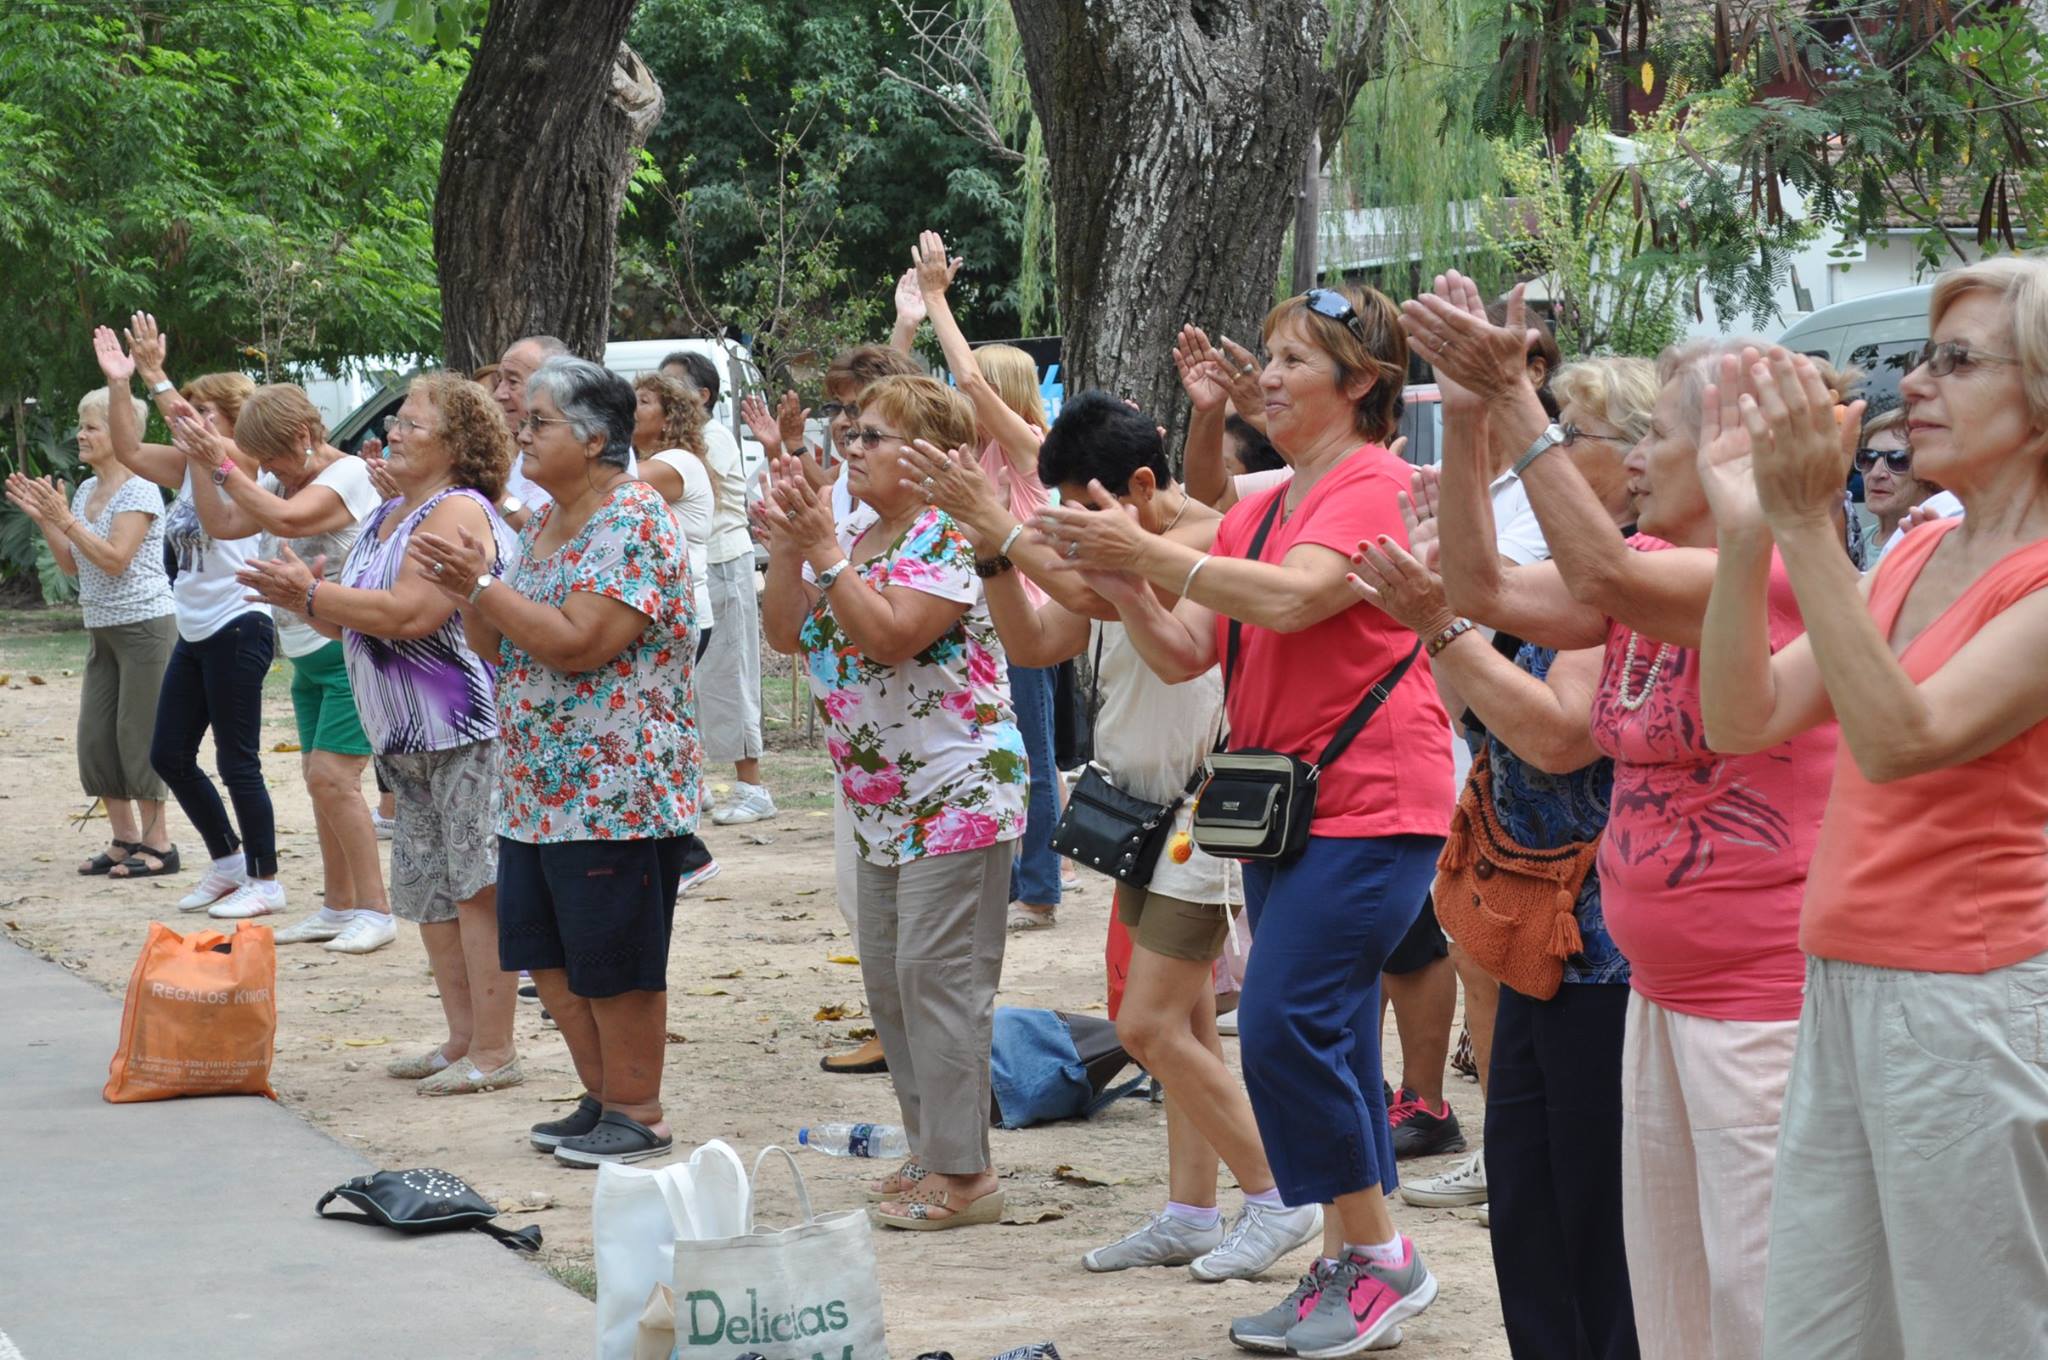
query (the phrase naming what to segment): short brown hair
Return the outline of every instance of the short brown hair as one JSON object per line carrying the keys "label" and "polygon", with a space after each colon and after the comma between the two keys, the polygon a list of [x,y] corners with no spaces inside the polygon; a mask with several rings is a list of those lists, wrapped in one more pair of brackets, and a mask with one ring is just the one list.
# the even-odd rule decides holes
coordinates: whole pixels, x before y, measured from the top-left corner
{"label": "short brown hair", "polygon": [[901,426],[900,432],[906,440],[923,439],[941,449],[972,448],[976,446],[976,419],[972,403],[954,388],[926,376],[889,376],[878,380],[861,391],[857,399],[862,411]]}
{"label": "short brown hair", "polygon": [[434,372],[415,376],[408,391],[424,396],[433,406],[442,424],[438,434],[449,455],[453,480],[457,486],[474,489],[495,503],[502,494],[512,453],[512,442],[501,412],[483,385],[452,373]]}
{"label": "short brown hair", "polygon": [[702,458],[705,454],[703,431],[707,418],[704,406],[696,391],[673,379],[656,372],[638,374],[632,381],[636,392],[652,390],[657,394],[664,413],[662,437],[665,447],[682,448]]}
{"label": "short brown hair", "polygon": [[294,455],[325,439],[325,422],[302,388],[294,384],[270,384],[255,388],[243,403],[235,425],[235,444],[263,461]]}
{"label": "short brown hair", "polygon": [[824,386],[828,393],[847,393],[856,396],[881,379],[893,376],[921,376],[921,371],[910,358],[892,347],[869,344],[843,351],[834,356],[824,375]]}
{"label": "short brown hair", "polygon": [[1354,405],[1354,428],[1359,435],[1382,444],[1390,442],[1397,431],[1400,399],[1408,368],[1408,346],[1394,302],[1376,289],[1348,283],[1324,290],[1343,296],[1356,314],[1357,332],[1348,323],[1323,316],[1310,308],[1305,294],[1286,299],[1270,310],[1262,325],[1262,339],[1268,339],[1280,325],[1297,317],[1311,341],[1331,357],[1337,367],[1337,385],[1341,390],[1361,375],[1372,379],[1372,386]]}
{"label": "short brown hair", "polygon": [[221,372],[202,375],[187,384],[181,391],[182,397],[195,405],[205,403],[214,406],[224,420],[231,434],[237,425],[243,405],[256,388],[254,381],[245,374],[233,372]]}

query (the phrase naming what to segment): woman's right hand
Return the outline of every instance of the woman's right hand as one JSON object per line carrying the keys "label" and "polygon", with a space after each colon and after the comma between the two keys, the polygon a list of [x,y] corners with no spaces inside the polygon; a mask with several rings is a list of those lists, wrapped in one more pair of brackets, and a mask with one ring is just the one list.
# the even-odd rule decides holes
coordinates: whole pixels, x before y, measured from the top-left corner
{"label": "woman's right hand", "polygon": [[964,262],[961,259],[948,257],[944,241],[938,232],[928,230],[921,233],[917,245],[913,247],[912,255],[918,287],[924,297],[943,296]]}
{"label": "woman's right hand", "polygon": [[964,525],[1002,507],[994,487],[986,475],[974,450],[963,448],[945,451],[925,440],[912,441],[904,460],[912,475],[901,480],[902,487],[915,491],[932,505],[944,511]]}
{"label": "woman's right hand", "polygon": [[919,281],[917,269],[913,266],[900,275],[895,288],[894,296],[897,324],[913,331],[928,318],[928,310]]}
{"label": "woman's right hand", "polygon": [[1441,470],[1434,466],[1418,467],[1411,476],[1410,491],[1397,494],[1397,501],[1408,536],[1410,552],[1430,571],[1437,571],[1441,548],[1438,515]]}
{"label": "woman's right hand", "polygon": [[1183,326],[1176,340],[1172,357],[1181,383],[1196,411],[1205,414],[1222,406],[1230,397],[1227,362],[1199,327],[1189,324]]}
{"label": "woman's right hand", "polygon": [[159,328],[153,314],[139,311],[132,315],[126,338],[135,369],[152,386],[165,379],[168,338]]}
{"label": "woman's right hand", "polygon": [[123,350],[120,339],[110,327],[100,326],[93,331],[93,345],[95,357],[111,391],[117,394],[128,392],[137,367],[134,358]]}
{"label": "woman's right hand", "polygon": [[17,472],[8,475],[5,486],[7,499],[39,526],[48,529],[53,529],[63,524],[69,512],[69,507],[52,479],[39,479]]}
{"label": "woman's right hand", "polygon": [[782,447],[803,450],[808,449],[806,423],[811,413],[810,409],[802,406],[795,390],[786,390],[776,409],[776,423]]}
{"label": "woman's right hand", "polygon": [[763,448],[764,458],[771,462],[781,454],[783,445],[779,424],[763,399],[757,394],[748,394],[741,402],[740,412],[743,420]]}
{"label": "woman's right hand", "polygon": [[1389,536],[1381,535],[1377,542],[1361,541],[1351,559],[1353,570],[1346,577],[1346,585],[1360,598],[1376,606],[1407,629],[1428,640],[1445,629],[1454,621],[1442,580]]}
{"label": "woman's right hand", "polygon": [[1226,336],[1219,336],[1220,344],[1219,358],[1228,384],[1232,407],[1239,416],[1260,429],[1264,428],[1265,400],[1259,377],[1261,368],[1256,356],[1249,350]]}
{"label": "woman's right hand", "polygon": [[1717,382],[1704,388],[1701,403],[1701,423],[1696,456],[1697,471],[1719,535],[1762,531],[1766,524],[1755,481],[1752,440],[1743,420],[1741,399],[1749,389],[1745,380],[1746,364],[1754,359],[1755,351],[1747,350],[1742,357],[1723,355],[1718,364]]}
{"label": "woman's right hand", "polygon": [[252,592],[247,602],[262,602],[303,614],[306,604],[307,593],[324,574],[326,557],[322,554],[310,565],[301,560],[288,544],[283,544],[278,560],[252,559],[236,573],[237,581]]}

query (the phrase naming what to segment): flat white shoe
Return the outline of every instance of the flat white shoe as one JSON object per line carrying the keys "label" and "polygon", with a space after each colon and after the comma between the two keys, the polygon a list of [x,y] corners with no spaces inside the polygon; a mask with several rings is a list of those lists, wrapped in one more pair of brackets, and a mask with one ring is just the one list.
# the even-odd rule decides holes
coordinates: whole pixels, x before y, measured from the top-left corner
{"label": "flat white shoe", "polygon": [[393,943],[396,937],[395,921],[389,914],[379,914],[373,918],[359,916],[323,946],[327,951],[345,954],[368,954]]}

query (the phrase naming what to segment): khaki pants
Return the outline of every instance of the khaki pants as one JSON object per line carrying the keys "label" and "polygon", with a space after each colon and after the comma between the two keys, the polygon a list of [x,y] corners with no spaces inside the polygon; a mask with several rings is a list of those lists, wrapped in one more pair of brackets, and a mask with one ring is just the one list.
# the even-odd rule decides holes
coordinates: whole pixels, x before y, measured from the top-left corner
{"label": "khaki pants", "polygon": [[858,900],[858,867],[860,863],[853,820],[844,791],[834,774],[834,882],[837,905],[849,932],[849,954],[860,955],[860,934]]}
{"label": "khaki pants", "polygon": [[1753,1360],[1760,1354],[1772,1183],[1782,1103],[1797,1036],[1797,1021],[1724,1021],[1673,1012],[1632,992],[1626,1017],[1622,1061],[1622,1184],[1624,1236],[1641,1353],[1646,1360]]}
{"label": "khaki pants", "polygon": [[2048,953],[1981,975],[1910,972],[1811,958],[1797,1056],[1786,1101],[1773,1211],[1764,1354],[1774,1360],[1901,1360],[1940,1356],[2014,1360],[2048,1354]]}
{"label": "khaki pants", "polygon": [[973,1175],[990,1167],[989,1127],[992,1098],[990,1060],[994,1003],[1005,949],[1009,875],[1016,843],[1006,842],[986,849],[922,858],[898,867],[858,864],[861,966],[869,1007],[886,1056],[914,1159],[930,1171],[952,1175]]}
{"label": "khaki pants", "polygon": [[[752,554],[745,554],[728,562],[709,565],[708,581],[715,624],[709,643],[695,670],[696,716],[705,765],[725,764],[763,754],[759,608]],[[803,682],[800,658],[797,683]]]}
{"label": "khaki pants", "polygon": [[[166,666],[177,637],[173,614],[129,624],[88,629],[88,649],[77,728],[76,750],[81,783],[86,794],[109,799],[164,800],[167,787],[152,765],[150,755],[158,701]],[[145,827],[142,834],[149,836],[161,828]]]}

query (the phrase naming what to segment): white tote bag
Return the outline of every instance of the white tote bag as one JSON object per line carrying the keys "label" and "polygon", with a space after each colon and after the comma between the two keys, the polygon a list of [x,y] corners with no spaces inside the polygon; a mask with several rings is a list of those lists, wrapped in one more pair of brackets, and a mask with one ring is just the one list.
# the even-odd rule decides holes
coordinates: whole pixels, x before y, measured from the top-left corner
{"label": "white tote bag", "polygon": [[688,1160],[650,1169],[609,1163],[599,1166],[592,1209],[597,1293],[598,1360],[632,1360],[639,1320],[655,1287],[672,1279],[675,1247],[679,1239],[724,1238],[746,1232],[750,1219],[749,1188],[744,1163],[727,1144],[715,1140],[700,1147]]}
{"label": "white tote bag", "polygon": [[754,1350],[773,1360],[887,1360],[884,1325],[870,1224],[864,1210],[815,1214],[799,1168],[784,1148],[770,1146],[756,1159],[749,1203],[763,1163],[772,1153],[786,1161],[795,1181],[802,1221],[779,1231],[763,1232],[752,1229],[727,1238],[678,1241],[674,1249],[674,1310],[678,1360],[733,1360],[734,1355]]}

